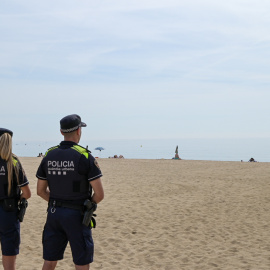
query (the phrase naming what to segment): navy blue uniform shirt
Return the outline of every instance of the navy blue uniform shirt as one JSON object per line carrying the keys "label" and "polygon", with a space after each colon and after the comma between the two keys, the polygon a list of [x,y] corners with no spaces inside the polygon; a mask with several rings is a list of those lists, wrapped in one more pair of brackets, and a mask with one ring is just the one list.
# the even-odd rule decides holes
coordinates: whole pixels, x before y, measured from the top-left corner
{"label": "navy blue uniform shirt", "polygon": [[[88,181],[92,181],[98,178],[102,177],[102,173],[95,158],[89,153],[89,155],[88,160],[85,155],[81,155],[79,163],[78,172],[79,174],[88,176],[87,177]],[[47,180],[47,173],[45,169],[46,156],[45,156],[42,161],[37,171],[36,177],[39,179],[43,180]],[[68,141],[62,141],[60,144],[59,148],[61,149],[65,149],[70,148],[74,145],[78,145],[74,142]]]}
{"label": "navy blue uniform shirt", "polygon": [[[7,162],[0,157],[0,200],[8,198],[8,189],[7,166]],[[17,156],[13,156],[14,159],[17,160],[19,168],[19,173],[18,175],[19,179],[16,178],[15,168],[13,166],[13,190],[15,190],[16,194],[13,194],[13,196],[18,196],[20,195],[20,191],[19,187],[21,187],[25,186],[29,184],[28,180],[24,172],[21,164],[19,161],[16,157]]]}

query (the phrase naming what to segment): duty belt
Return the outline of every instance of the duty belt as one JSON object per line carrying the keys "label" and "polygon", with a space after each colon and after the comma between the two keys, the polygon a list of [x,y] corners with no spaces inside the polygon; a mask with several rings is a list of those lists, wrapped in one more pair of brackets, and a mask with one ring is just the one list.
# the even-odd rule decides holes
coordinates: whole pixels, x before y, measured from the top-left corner
{"label": "duty belt", "polygon": [[50,200],[48,204],[49,207],[54,207],[52,208],[59,207],[69,208],[71,209],[80,210],[82,213],[84,209],[84,206],[82,205],[77,205],[69,202],[65,202],[53,200]]}
{"label": "duty belt", "polygon": [[0,205],[3,205],[6,199],[12,199],[17,200],[14,198],[8,198],[4,199],[0,199]]}

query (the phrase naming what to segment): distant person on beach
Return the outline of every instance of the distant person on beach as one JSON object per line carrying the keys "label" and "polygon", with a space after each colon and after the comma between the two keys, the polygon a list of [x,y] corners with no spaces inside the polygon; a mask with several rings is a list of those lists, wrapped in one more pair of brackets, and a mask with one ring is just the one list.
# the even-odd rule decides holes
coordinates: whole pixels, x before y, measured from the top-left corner
{"label": "distant person on beach", "polygon": [[109,156],[108,158],[125,158],[123,157],[125,156],[121,155],[118,157],[118,155],[114,155],[113,157]]}
{"label": "distant person on beach", "polygon": [[43,233],[43,254],[44,264],[42,270],[51,270],[55,269],[58,260],[62,260],[68,241],[72,251],[73,260],[76,270],[88,270],[93,261],[94,247],[91,230],[95,225],[95,221],[92,216],[99,202],[103,200],[104,194],[101,179],[102,174],[100,169],[98,163],[86,148],[78,145],[81,137],[82,127],[86,127],[86,124],[82,122],[80,116],[73,114],[65,117],[60,120],[60,130],[65,139],[59,145],[48,149],[39,167],[36,175],[38,179],[37,188],[37,194],[42,198],[48,202],[48,210],[47,219]]}
{"label": "distant person on beach", "polygon": [[16,255],[19,255],[20,235],[19,206],[20,201],[23,201],[31,197],[31,192],[29,188],[29,183],[21,164],[17,157],[12,152],[12,140],[13,132],[7,129],[0,128],[0,238],[2,253],[2,262],[4,270],[14,270],[15,268]]}
{"label": "distant person on beach", "polygon": [[249,162],[255,162],[257,161],[253,158],[250,158]]}

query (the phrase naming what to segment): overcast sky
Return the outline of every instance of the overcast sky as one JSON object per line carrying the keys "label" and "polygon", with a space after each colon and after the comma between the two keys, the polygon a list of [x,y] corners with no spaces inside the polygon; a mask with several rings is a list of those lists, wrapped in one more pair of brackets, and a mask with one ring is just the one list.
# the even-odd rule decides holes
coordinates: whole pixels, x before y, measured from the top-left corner
{"label": "overcast sky", "polygon": [[0,68],[1,114],[0,126],[13,130],[15,139],[44,140],[54,139],[59,133],[59,120],[69,114],[78,113],[89,126],[83,130],[85,138],[115,139],[130,138],[251,137],[270,137],[269,121],[270,109],[269,103],[270,99],[270,0],[229,0],[225,1],[209,0],[138,0],[96,1],[88,0],[72,1],[0,0]]}

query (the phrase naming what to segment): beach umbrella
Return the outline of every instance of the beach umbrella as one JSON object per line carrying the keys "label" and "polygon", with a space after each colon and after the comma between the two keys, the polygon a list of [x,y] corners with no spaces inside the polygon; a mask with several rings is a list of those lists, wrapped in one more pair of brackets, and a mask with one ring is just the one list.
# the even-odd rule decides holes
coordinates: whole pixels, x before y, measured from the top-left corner
{"label": "beach umbrella", "polygon": [[178,154],[178,144],[175,151],[176,154]]}
{"label": "beach umbrella", "polygon": [[99,150],[100,151],[105,149],[102,147],[96,147],[95,150]]}

